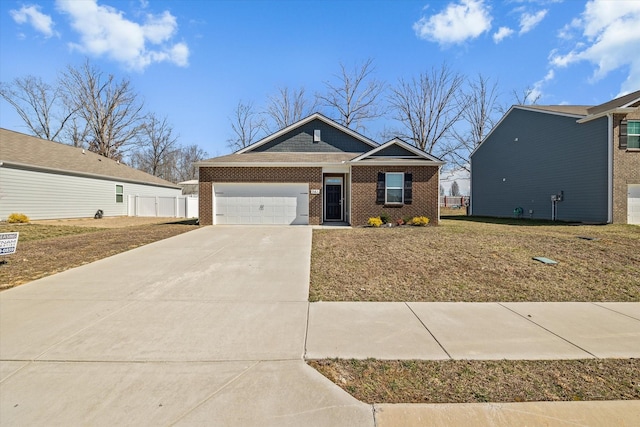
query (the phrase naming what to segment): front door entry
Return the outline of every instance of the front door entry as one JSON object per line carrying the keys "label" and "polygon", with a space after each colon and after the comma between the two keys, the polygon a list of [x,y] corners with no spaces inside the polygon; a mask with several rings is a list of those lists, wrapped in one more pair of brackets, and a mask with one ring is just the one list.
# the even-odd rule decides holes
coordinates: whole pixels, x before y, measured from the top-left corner
{"label": "front door entry", "polygon": [[328,221],[342,221],[342,178],[327,178],[325,182],[325,219]]}

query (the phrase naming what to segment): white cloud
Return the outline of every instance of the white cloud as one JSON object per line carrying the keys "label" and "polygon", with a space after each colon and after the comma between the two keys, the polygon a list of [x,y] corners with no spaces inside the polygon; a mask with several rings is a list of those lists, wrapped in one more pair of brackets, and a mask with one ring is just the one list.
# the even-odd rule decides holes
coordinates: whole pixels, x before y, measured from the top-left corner
{"label": "white cloud", "polygon": [[637,51],[640,44],[640,2],[633,0],[621,0],[613,2],[602,0],[593,0],[588,2],[580,19],[571,25],[582,32],[580,39],[575,45],[571,51],[563,55],[552,51],[551,64],[556,67],[567,67],[577,62],[586,61],[596,65],[592,78],[595,83],[612,71],[622,68],[628,70],[628,76],[621,86],[621,92],[631,92],[640,88],[640,56]]}
{"label": "white cloud", "polygon": [[534,84],[530,91],[528,99],[530,101],[536,101],[540,99],[544,96],[543,90],[543,86],[548,82],[555,78],[555,73],[554,69],[550,69],[547,73],[544,78],[534,83]]}
{"label": "white cloud", "polygon": [[508,27],[500,27],[497,32],[493,34],[493,39],[496,44],[500,43],[502,40],[510,36],[514,33],[514,30]]}
{"label": "white cloud", "polygon": [[536,27],[545,17],[548,11],[549,10],[543,9],[534,14],[526,13],[522,13],[520,20],[520,29],[519,34],[521,35],[526,33],[530,31]]}
{"label": "white cloud", "polygon": [[490,14],[489,7],[485,5],[483,0],[460,0],[460,3],[449,3],[446,8],[442,11],[429,17],[423,17],[413,25],[413,29],[418,37],[424,39],[434,41],[442,45],[458,44],[477,37],[483,33],[490,30],[492,18]]}
{"label": "white cloud", "polygon": [[167,11],[159,15],[146,14],[144,23],[138,23],[125,18],[124,13],[110,6],[98,5],[96,0],[79,1],[69,0],[57,0],[57,7],[62,12],[68,14],[71,20],[71,26],[80,36],[80,42],[69,44],[73,48],[84,53],[96,56],[105,56],[123,64],[129,68],[141,71],[151,64],[159,62],[171,62],[179,66],[188,66],[189,47],[184,43],[171,44],[171,39],[176,35],[178,26],[176,18]]}
{"label": "white cloud", "polygon": [[21,24],[29,23],[35,30],[41,33],[48,38],[58,34],[53,29],[54,24],[52,19],[49,15],[43,14],[40,10],[40,6],[34,5],[29,6],[23,6],[18,10],[10,10],[10,14],[16,23]]}

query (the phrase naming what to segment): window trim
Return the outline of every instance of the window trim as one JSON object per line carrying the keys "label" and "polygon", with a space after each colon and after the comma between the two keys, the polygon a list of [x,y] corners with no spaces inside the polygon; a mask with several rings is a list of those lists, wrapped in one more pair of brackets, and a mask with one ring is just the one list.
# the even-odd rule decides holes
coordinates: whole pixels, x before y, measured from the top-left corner
{"label": "window trim", "polygon": [[[115,191],[115,202],[118,203],[123,203],[124,201],[124,186],[120,184],[116,184]],[[120,195],[120,200],[118,200],[119,198]],[[119,189],[120,191],[120,192],[118,191]]]}
{"label": "window trim", "polygon": [[[628,120],[626,121],[627,127],[627,134],[626,132],[627,140],[627,149],[631,149],[633,150],[640,149],[640,120]],[[637,125],[633,127],[638,127],[638,133],[631,133],[629,124],[632,124],[630,123],[637,124]],[[633,144],[638,146],[631,146],[631,137],[637,137],[637,141]]]}
{"label": "window trim", "polygon": [[[404,205],[405,176],[405,172],[385,172],[385,193],[384,205]],[[396,186],[390,187],[387,183],[387,177],[390,175],[401,175],[400,187],[394,187]],[[388,201],[388,190],[399,190],[401,195],[401,201]]]}

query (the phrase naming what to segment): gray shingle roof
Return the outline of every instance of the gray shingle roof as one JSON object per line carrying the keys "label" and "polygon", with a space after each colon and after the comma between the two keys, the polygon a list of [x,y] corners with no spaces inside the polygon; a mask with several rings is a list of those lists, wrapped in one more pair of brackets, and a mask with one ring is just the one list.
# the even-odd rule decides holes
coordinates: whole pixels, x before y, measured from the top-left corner
{"label": "gray shingle roof", "polygon": [[179,189],[180,187],[170,182],[117,162],[89,151],[59,143],[46,140],[9,130],[0,128],[0,162],[27,166],[79,175],[84,175],[118,179],[124,181],[146,184]]}
{"label": "gray shingle roof", "polygon": [[636,100],[640,99],[640,90],[628,94],[617,98],[602,104],[592,107],[588,111],[588,115],[594,115],[608,111],[614,109],[622,107]]}

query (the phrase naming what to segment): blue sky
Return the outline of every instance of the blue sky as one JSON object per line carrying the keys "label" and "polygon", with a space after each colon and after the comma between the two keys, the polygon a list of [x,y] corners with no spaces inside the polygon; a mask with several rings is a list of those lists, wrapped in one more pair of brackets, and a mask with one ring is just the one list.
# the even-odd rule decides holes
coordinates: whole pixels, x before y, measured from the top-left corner
{"label": "blue sky", "polygon": [[[511,92],[530,87],[540,95],[539,104],[598,104],[640,88],[640,1],[610,0],[469,0],[431,1],[425,0],[227,1],[91,0],[25,1],[1,0],[0,5],[0,82],[31,74],[53,83],[57,74],[68,65],[80,65],[86,58],[106,73],[129,78],[144,101],[146,110],[168,118],[184,145],[199,144],[211,157],[228,153],[227,139],[232,136],[229,119],[238,100],[252,101],[259,110],[280,86],[304,87],[309,95],[324,90],[324,82],[332,79],[342,61],[348,67],[372,57],[376,67],[375,77],[392,85],[400,78],[410,78],[446,61],[452,69],[473,77],[480,73],[498,81],[503,105],[515,103]],[[27,131],[8,103],[0,100],[0,127],[21,131]],[[378,140],[378,131],[394,124],[390,119],[381,119],[368,125],[367,135]]]}

